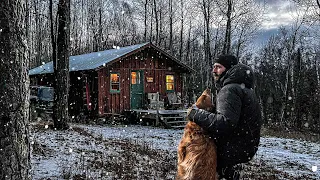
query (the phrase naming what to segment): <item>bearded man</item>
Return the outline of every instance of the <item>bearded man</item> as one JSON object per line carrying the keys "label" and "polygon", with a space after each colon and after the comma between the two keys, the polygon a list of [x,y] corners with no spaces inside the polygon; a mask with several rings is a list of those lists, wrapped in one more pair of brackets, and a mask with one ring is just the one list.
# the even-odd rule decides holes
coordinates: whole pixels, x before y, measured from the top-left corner
{"label": "bearded man", "polygon": [[252,70],[249,66],[239,63],[237,58],[232,55],[222,55],[214,60],[213,71],[214,80],[217,88],[216,101],[216,111],[212,113],[201,109],[192,109],[188,116],[189,120],[193,121],[209,133],[215,141],[217,148],[217,170],[220,179],[224,178],[228,180],[236,180],[240,178],[240,172],[242,168],[241,164],[250,161],[257,151],[260,138],[260,133],[262,122],[260,106],[253,89],[254,87],[254,75]]}

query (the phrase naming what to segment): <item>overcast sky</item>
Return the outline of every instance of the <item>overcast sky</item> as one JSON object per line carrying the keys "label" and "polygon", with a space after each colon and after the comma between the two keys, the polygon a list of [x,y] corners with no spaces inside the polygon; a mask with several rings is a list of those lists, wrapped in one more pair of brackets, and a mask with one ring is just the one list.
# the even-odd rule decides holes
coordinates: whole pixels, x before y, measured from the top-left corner
{"label": "overcast sky", "polygon": [[296,8],[292,2],[288,0],[265,0],[266,4],[265,9],[265,20],[261,26],[265,29],[273,29],[277,28],[281,26],[286,26],[291,24],[295,21],[294,20],[298,15]]}
{"label": "overcast sky", "polygon": [[267,42],[268,38],[273,34],[277,33],[280,26],[291,26],[295,21],[296,17],[298,17],[299,11],[296,10],[296,6],[289,0],[256,0],[261,3],[265,2],[265,7],[264,5],[265,10],[264,19],[258,36],[255,42],[255,45],[257,42],[260,46],[261,45]]}

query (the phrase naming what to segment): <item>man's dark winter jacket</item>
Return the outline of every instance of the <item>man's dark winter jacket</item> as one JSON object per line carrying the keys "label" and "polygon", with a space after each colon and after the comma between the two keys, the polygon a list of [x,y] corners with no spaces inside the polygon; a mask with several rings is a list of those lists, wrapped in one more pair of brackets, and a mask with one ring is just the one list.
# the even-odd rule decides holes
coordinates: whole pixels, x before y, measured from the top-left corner
{"label": "man's dark winter jacket", "polygon": [[188,116],[197,124],[213,136],[216,140],[218,155],[218,166],[228,166],[249,161],[257,151],[260,138],[260,131],[262,122],[261,115],[260,106],[253,90],[253,71],[247,66],[242,64],[238,64],[227,71],[224,76],[222,76],[218,83],[220,84],[221,88],[218,92],[216,99],[216,112],[212,113],[202,110],[196,110]]}

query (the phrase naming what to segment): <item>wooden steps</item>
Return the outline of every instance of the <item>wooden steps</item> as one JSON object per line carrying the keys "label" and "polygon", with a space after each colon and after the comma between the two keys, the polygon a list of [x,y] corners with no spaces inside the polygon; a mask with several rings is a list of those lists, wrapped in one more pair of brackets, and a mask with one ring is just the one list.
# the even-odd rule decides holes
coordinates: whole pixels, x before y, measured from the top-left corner
{"label": "wooden steps", "polygon": [[167,116],[159,118],[163,121],[167,128],[172,128],[179,129],[184,128],[187,122],[185,119],[185,117],[181,116]]}
{"label": "wooden steps", "polygon": [[162,125],[166,127],[167,128],[177,128],[179,129],[184,128],[187,122],[185,118],[187,114],[187,110],[166,110],[162,109],[158,110],[140,110],[136,109],[132,111],[134,111],[137,119],[141,119],[143,121],[147,121],[151,120],[155,122],[154,125],[157,126]]}
{"label": "wooden steps", "polygon": [[185,128],[185,125],[180,125],[178,126],[171,126],[171,128],[176,129],[181,129]]}

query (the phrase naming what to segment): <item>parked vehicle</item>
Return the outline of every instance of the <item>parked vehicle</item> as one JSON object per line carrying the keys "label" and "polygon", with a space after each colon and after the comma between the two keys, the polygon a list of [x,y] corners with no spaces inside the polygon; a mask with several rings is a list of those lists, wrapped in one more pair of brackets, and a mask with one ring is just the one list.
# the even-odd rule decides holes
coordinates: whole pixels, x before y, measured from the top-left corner
{"label": "parked vehicle", "polygon": [[54,94],[54,90],[52,87],[42,86],[31,86],[30,89],[30,102],[31,112],[32,118],[41,117],[47,117],[52,115],[53,111],[53,104]]}

